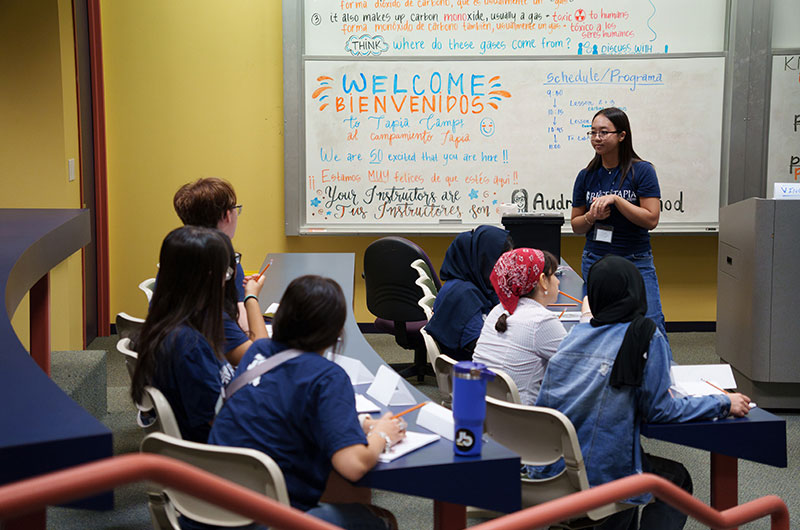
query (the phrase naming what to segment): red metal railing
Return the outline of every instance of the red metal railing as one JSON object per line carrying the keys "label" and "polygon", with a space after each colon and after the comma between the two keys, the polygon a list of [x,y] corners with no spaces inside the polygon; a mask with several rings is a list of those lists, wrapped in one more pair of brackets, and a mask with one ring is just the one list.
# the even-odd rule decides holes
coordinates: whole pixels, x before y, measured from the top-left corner
{"label": "red metal railing", "polygon": [[789,530],[789,514],[785,503],[777,496],[766,496],[720,512],[707,505],[672,483],[653,474],[640,474],[621,479],[552,501],[539,505],[472,527],[471,530],[523,530],[542,527],[564,520],[591,509],[649,492],[684,513],[715,530],[729,529],[765,516],[771,516],[771,530]]}
{"label": "red metal railing", "polygon": [[[131,454],[102,460],[33,478],[0,487],[0,521],[18,519],[49,505],[60,504],[110,490],[120,485],[147,479],[183,491],[267,525],[288,529],[335,530],[334,526],[243,487],[182,462],[165,457],[147,454]],[[603,505],[649,492],[709,527],[716,529],[731,528],[770,515],[772,530],[789,530],[789,514],[785,504],[778,496],[766,496],[721,512],[711,508],[665,479],[648,473],[625,478],[484,523],[472,528],[478,530],[519,530],[546,526]]]}
{"label": "red metal railing", "polygon": [[12,520],[54,504],[59,504],[93,495],[127,483],[148,480],[186,492],[196,497],[218,505],[267,525],[288,530],[338,530],[335,526],[224,479],[185,463],[163,456],[147,454],[131,454],[101,460],[13,483],[0,487],[0,520]]}

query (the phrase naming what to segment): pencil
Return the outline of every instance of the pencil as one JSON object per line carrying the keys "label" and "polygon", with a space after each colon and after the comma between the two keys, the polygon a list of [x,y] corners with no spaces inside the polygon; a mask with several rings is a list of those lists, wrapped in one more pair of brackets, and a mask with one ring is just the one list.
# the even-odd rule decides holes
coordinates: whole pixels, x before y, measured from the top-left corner
{"label": "pencil", "polygon": [[721,388],[716,385],[705,379],[701,379],[701,380],[718,390],[724,393],[725,394],[729,394],[731,393]]}
{"label": "pencil", "polygon": [[564,291],[559,291],[560,294],[580,304],[582,304],[582,301],[568,294],[563,292]]}
{"label": "pencil", "polygon": [[578,305],[579,304],[569,303],[555,303],[553,304],[548,304],[548,307],[552,306],[563,307],[573,307]]}
{"label": "pencil", "polygon": [[273,263],[273,259],[270,259],[270,260],[264,268],[255,279],[255,281],[261,280],[260,279],[261,277],[271,265]]}
{"label": "pencil", "polygon": [[558,318],[560,319],[565,313],[566,311],[566,309],[563,309]]}
{"label": "pencil", "polygon": [[420,408],[429,403],[430,403],[430,401],[426,401],[418,404],[410,408],[403,411],[392,416],[392,419],[396,419],[404,415]]}

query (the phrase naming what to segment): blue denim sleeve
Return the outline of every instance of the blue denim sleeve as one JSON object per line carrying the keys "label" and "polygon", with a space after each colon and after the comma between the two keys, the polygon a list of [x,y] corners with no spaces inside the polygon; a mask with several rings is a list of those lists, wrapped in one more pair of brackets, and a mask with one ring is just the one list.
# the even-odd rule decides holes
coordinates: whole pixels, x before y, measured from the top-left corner
{"label": "blue denim sleeve", "polygon": [[671,383],[670,374],[670,360],[669,347],[662,335],[656,333],[651,341],[643,377],[643,384],[639,391],[639,404],[641,415],[647,422],[656,423],[665,423],[687,421],[698,419],[717,419],[727,416],[730,406],[730,399],[724,395],[675,398],[670,394],[669,389]]}

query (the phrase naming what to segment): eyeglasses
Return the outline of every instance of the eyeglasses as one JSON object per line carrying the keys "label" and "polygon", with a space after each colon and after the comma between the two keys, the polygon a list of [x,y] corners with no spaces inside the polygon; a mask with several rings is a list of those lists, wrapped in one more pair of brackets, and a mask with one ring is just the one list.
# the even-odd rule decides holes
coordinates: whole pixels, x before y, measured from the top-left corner
{"label": "eyeglasses", "polygon": [[237,210],[237,215],[241,215],[242,211],[243,205],[239,204],[240,205],[236,205],[229,209],[233,210]]}
{"label": "eyeglasses", "polygon": [[234,252],[235,263],[238,264],[242,263],[241,262],[241,253],[237,252]]}
{"label": "eyeglasses", "polygon": [[233,268],[229,266],[226,271],[225,280],[226,282],[231,280],[233,277],[235,272]]}
{"label": "eyeglasses", "polygon": [[610,131],[602,130],[600,131],[591,131],[587,133],[587,136],[593,138],[597,137],[601,140],[605,138],[610,134],[617,134],[621,132],[622,131]]}

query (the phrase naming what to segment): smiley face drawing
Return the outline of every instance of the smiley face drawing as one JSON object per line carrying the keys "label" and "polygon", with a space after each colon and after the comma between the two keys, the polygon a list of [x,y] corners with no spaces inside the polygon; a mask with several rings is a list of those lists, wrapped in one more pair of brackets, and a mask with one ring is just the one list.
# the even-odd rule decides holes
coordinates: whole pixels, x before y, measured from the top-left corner
{"label": "smiley face drawing", "polygon": [[479,125],[480,131],[483,136],[489,137],[493,135],[495,131],[495,124],[493,119],[488,117],[482,119]]}

